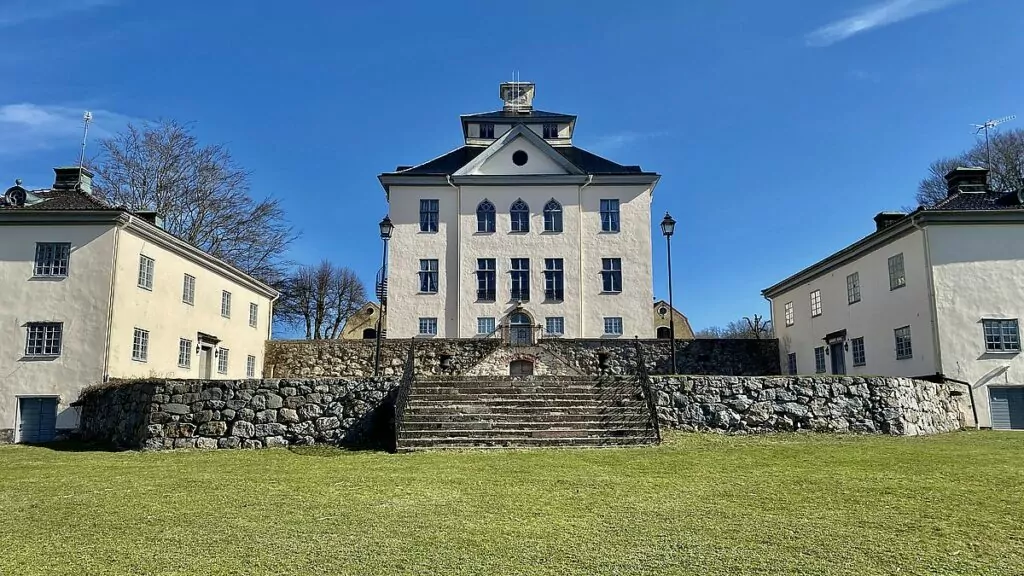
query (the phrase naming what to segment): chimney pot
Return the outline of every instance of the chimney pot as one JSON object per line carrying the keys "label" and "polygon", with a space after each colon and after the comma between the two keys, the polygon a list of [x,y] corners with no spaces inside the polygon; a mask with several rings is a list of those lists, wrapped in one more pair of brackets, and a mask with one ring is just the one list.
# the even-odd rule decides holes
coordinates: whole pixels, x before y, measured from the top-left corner
{"label": "chimney pot", "polygon": [[54,168],[55,178],[52,188],[55,190],[70,191],[76,190],[88,194],[92,194],[92,181],[94,174],[86,168],[80,168],[76,166],[69,167],[58,167]]}
{"label": "chimney pot", "polygon": [[948,197],[960,192],[967,193],[976,193],[988,191],[988,176],[989,170],[981,167],[956,167],[948,172],[945,176],[947,185]]}
{"label": "chimney pot", "polygon": [[906,216],[905,212],[880,212],[873,218],[876,225],[876,231],[880,231],[892,225]]}

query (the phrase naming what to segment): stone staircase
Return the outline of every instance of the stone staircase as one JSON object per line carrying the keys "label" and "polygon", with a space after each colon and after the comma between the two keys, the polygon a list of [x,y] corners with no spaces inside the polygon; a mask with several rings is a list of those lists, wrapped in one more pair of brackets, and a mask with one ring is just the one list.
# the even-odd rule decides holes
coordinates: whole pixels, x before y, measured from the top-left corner
{"label": "stone staircase", "polygon": [[413,381],[396,430],[396,448],[400,451],[445,448],[484,448],[565,446],[584,447],[650,444],[657,442],[657,435],[646,404],[635,378],[621,377],[540,376],[512,377],[461,376],[457,377],[427,377]]}

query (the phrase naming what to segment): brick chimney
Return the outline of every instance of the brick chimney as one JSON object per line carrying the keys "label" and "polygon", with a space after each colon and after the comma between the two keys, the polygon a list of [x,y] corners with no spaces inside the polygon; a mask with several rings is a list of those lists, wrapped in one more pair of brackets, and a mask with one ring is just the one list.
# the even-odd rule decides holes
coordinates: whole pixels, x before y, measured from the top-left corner
{"label": "brick chimney", "polygon": [[948,172],[945,176],[947,184],[948,196],[958,193],[978,193],[988,191],[988,184],[987,180],[989,169],[978,167],[956,167]]}
{"label": "brick chimney", "polygon": [[76,190],[88,194],[92,194],[92,189],[91,185],[94,174],[87,169],[74,166],[69,167],[54,167],[55,179],[52,189],[66,191],[72,191]]}
{"label": "brick chimney", "polygon": [[876,231],[882,230],[890,226],[905,217],[907,215],[902,212],[879,212],[874,218],[876,226]]}

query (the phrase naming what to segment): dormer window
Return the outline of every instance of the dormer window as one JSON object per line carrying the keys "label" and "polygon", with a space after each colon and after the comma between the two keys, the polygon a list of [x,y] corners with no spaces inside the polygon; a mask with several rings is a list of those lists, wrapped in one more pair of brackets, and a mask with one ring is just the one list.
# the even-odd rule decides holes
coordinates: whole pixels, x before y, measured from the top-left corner
{"label": "dormer window", "polygon": [[543,126],[543,138],[548,139],[554,139],[559,137],[558,132],[558,125],[554,123],[544,123]]}
{"label": "dormer window", "polygon": [[494,139],[494,123],[481,123],[480,126],[480,138]]}

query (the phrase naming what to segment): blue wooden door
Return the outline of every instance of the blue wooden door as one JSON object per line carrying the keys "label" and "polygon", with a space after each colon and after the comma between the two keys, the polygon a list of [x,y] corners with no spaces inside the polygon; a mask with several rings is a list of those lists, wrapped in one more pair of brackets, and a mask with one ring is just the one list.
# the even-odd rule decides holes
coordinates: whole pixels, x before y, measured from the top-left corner
{"label": "blue wooden door", "polygon": [[39,443],[52,441],[56,434],[57,398],[36,397],[34,398],[21,398],[19,402],[19,442],[26,443]]}
{"label": "blue wooden door", "polygon": [[992,429],[1024,430],[1024,387],[990,387],[990,410]]}

